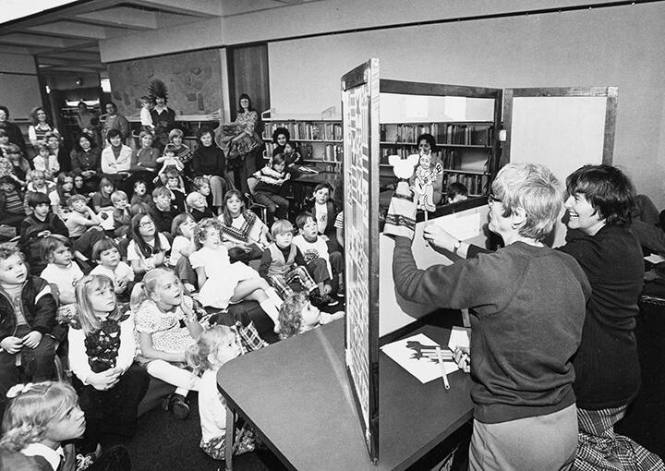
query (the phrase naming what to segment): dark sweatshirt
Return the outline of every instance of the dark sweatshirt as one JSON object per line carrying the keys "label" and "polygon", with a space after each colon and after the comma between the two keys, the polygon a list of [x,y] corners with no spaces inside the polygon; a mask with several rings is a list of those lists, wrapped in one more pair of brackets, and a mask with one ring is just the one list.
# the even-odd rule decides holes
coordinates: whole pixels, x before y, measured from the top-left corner
{"label": "dark sweatshirt", "polygon": [[207,175],[215,175],[224,176],[226,160],[223,151],[213,143],[210,147],[206,147],[202,145],[197,148],[193,155],[193,158],[191,164],[194,176]]}
{"label": "dark sweatshirt", "polygon": [[471,393],[475,405],[474,418],[485,423],[496,423],[549,414],[563,409],[575,403],[573,388],[574,375],[572,358],[580,343],[586,303],[591,291],[586,276],[572,257],[546,247],[535,247],[518,241],[496,252],[457,262],[451,266],[436,265],[424,270],[417,269],[411,250],[411,241],[402,237],[396,237],[393,261],[394,284],[399,294],[408,300],[439,307],[458,309],[472,307],[471,372],[474,383]]}
{"label": "dark sweatshirt", "polygon": [[644,266],[641,247],[629,229],[613,225],[604,227],[592,237],[577,231],[569,231],[566,245],[559,249],[575,257],[587,276],[592,288],[592,295],[587,307],[581,345],[573,361],[576,377],[574,386],[578,407],[593,410],[618,407],[628,404],[638,393],[640,384],[640,368],[635,334],[636,318],[639,312],[638,301],[643,285]]}

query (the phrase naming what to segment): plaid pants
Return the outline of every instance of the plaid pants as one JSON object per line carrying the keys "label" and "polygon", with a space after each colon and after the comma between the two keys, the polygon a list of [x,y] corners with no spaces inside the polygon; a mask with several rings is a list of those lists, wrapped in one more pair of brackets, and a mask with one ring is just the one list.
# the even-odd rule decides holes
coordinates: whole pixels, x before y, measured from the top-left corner
{"label": "plaid pants", "polygon": [[289,285],[297,280],[303,289],[309,292],[313,291],[317,286],[306,268],[301,266],[296,266],[284,275],[273,275],[269,276],[271,284],[276,290],[282,299],[285,299],[294,293],[294,290]]}
{"label": "plaid pants", "polygon": [[573,470],[588,471],[606,470],[611,471],[665,471],[665,466],[660,458],[629,438],[615,433],[614,426],[625,414],[627,406],[622,407],[597,410],[578,409],[578,423],[579,429],[577,450]]}

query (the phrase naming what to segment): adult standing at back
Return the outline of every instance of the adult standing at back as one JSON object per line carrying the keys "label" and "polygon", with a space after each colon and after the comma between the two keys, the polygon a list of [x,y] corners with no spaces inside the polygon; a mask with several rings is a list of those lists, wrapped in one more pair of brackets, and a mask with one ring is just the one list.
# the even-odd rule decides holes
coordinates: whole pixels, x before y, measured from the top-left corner
{"label": "adult standing at back", "polygon": [[150,112],[154,128],[155,138],[156,144],[160,151],[169,143],[169,133],[175,126],[175,119],[176,115],[175,111],[167,106],[168,96],[167,88],[161,80],[156,79],[151,82],[149,89],[150,95],[154,100],[155,105]]}
{"label": "adult standing at back", "polygon": [[[582,270],[573,257],[545,246],[542,241],[551,231],[562,207],[563,193],[554,175],[542,165],[526,164],[508,164],[496,176],[489,199],[489,229],[503,238],[505,247],[495,252],[456,262],[449,266],[435,265],[425,270],[417,269],[409,238],[396,236],[393,263],[394,283],[398,293],[407,299],[431,306],[457,309],[472,308],[472,330],[470,355],[473,384],[471,394],[474,405],[474,424],[469,454],[470,470],[568,470],[573,464],[577,443],[577,415],[573,385],[575,377],[572,358],[580,344],[590,286]],[[384,233],[390,233],[400,215],[389,211]],[[415,202],[409,202],[409,213],[400,216],[415,219]],[[396,226],[395,232],[414,234],[412,228]],[[426,229],[424,236],[434,246],[438,245]],[[458,252],[462,245],[456,240],[451,249]],[[393,198],[391,210],[399,206]]]}
{"label": "adult standing at back", "polygon": [[249,194],[249,188],[247,184],[247,178],[253,175],[257,169],[257,161],[261,154],[264,142],[258,132],[260,124],[258,112],[253,107],[249,95],[242,93],[240,97],[236,120],[227,126],[222,124],[215,130],[217,144],[223,149],[227,150],[226,154],[229,161],[229,169],[233,171],[234,184],[245,194]]}
{"label": "adult standing at back", "polygon": [[43,107],[37,107],[32,110],[30,116],[32,123],[28,129],[28,134],[29,140],[35,151],[35,155],[37,152],[37,146],[41,144],[46,146],[46,135],[52,133],[58,136],[60,135],[57,129],[48,122],[47,115]]}
{"label": "adult standing at back", "polygon": [[574,469],[583,470],[615,470],[615,463],[635,465],[627,469],[665,469],[661,460],[628,438],[614,434],[614,426],[625,414],[628,406],[638,393],[640,385],[640,368],[635,331],[639,297],[643,287],[644,264],[641,246],[630,230],[633,189],[631,182],[619,169],[606,165],[587,165],[572,173],[567,179],[567,244],[560,249],[573,256],[585,272],[591,284],[592,294],[587,306],[581,345],[573,361],[576,375],[574,386],[578,408],[579,440]]}
{"label": "adult standing at back", "polygon": [[9,138],[9,142],[18,145],[21,149],[25,156],[26,148],[26,144],[22,133],[19,127],[15,124],[9,121],[10,115],[9,109],[5,105],[0,105],[0,129],[4,129],[7,134]]}
{"label": "adult standing at back", "polygon": [[108,142],[107,134],[110,130],[115,129],[119,131],[123,143],[126,143],[130,133],[130,128],[128,120],[122,115],[118,113],[116,103],[110,102],[105,105],[106,114],[102,132],[102,140]]}

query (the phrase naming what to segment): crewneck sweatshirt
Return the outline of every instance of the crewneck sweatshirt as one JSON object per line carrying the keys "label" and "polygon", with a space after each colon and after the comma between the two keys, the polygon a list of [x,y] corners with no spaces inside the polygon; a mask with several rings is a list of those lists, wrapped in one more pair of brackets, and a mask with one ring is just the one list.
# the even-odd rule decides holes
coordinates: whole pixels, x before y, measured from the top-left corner
{"label": "crewneck sweatshirt", "polygon": [[394,284],[399,294],[408,300],[430,305],[433,310],[440,307],[456,309],[472,308],[471,375],[474,382],[471,393],[475,406],[474,417],[482,423],[497,423],[550,414],[576,403],[573,388],[574,375],[572,358],[580,343],[585,314],[585,306],[591,290],[583,271],[571,256],[546,247],[536,247],[519,241],[491,254],[481,254],[476,258],[460,261],[448,266],[436,265],[422,271],[417,268],[411,249],[411,240],[396,236],[393,263]]}

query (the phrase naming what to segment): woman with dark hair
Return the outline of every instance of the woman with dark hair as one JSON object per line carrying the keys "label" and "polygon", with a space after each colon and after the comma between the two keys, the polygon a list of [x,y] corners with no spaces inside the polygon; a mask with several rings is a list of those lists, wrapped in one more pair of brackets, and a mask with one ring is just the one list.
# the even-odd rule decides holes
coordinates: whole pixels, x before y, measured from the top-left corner
{"label": "woman with dark hair", "polygon": [[[433,154],[437,149],[434,137],[430,134],[423,134],[418,137],[416,141],[418,145],[418,152],[421,157],[425,156],[430,158],[430,164],[433,169],[437,163],[441,163]],[[437,205],[442,201],[444,172],[439,172],[436,177],[432,182],[432,204]],[[413,186],[416,178],[416,173],[413,174],[410,184]]]}
{"label": "woman with dark hair", "polygon": [[252,106],[250,97],[246,94],[241,94],[236,119],[233,123],[226,125],[221,124],[215,131],[215,139],[219,146],[224,149],[229,160],[229,168],[233,173],[233,177],[236,187],[240,188],[244,194],[249,194],[247,180],[257,169],[257,160],[260,158],[263,146],[263,142],[259,132],[260,124],[258,112]]}
{"label": "woman with dark hair", "polygon": [[29,126],[28,131],[29,140],[34,149],[40,144],[46,144],[46,136],[48,133],[52,133],[59,137],[60,135],[57,129],[48,122],[46,111],[41,107],[36,107],[31,112],[30,117],[32,121],[32,125]]}
{"label": "woman with dark hair", "polygon": [[22,133],[19,127],[15,124],[9,121],[10,113],[8,108],[4,105],[0,105],[0,129],[4,129],[7,134],[9,138],[9,142],[18,145],[24,154],[26,150],[26,146],[24,138]]}
{"label": "woman with dark hair", "polygon": [[225,193],[230,187],[226,173],[226,159],[223,151],[215,143],[213,139],[213,130],[203,127],[197,133],[197,137],[199,141],[199,145],[195,151],[191,163],[191,173],[193,177],[202,176],[207,177],[209,181],[212,198],[212,203],[218,215],[222,212],[223,198]]}
{"label": "woman with dark hair", "polygon": [[[473,331],[470,352],[456,351],[456,359],[467,372],[469,355],[472,383],[471,395],[474,405],[474,422],[469,455],[470,470],[569,470],[575,458],[578,426],[575,402],[573,358],[580,344],[587,301],[592,291],[584,273],[572,256],[548,247],[542,242],[552,230],[562,207],[563,191],[554,175],[542,165],[526,164],[508,164],[496,176],[489,199],[489,229],[503,238],[505,247],[495,252],[457,261],[451,265],[434,265],[425,270],[417,269],[408,237],[396,236],[393,263],[394,284],[398,293],[406,299],[433,306],[456,309],[473,308],[471,322]],[[423,236],[434,248],[442,248],[466,258],[470,246],[445,234],[443,241],[437,224],[426,227]],[[416,202],[407,201],[408,211],[388,215],[385,233],[413,235],[413,228],[399,225],[400,216],[415,219]],[[392,211],[402,205],[397,198],[391,204]]]}
{"label": "woman with dark hair", "polygon": [[578,410],[579,438],[575,464],[575,469],[616,470],[614,463],[632,463],[639,469],[664,469],[661,460],[628,438],[614,433],[614,426],[625,414],[628,406],[636,396],[640,387],[640,367],[635,333],[636,321],[639,311],[638,302],[643,286],[644,263],[642,250],[638,241],[630,230],[634,191],[630,180],[617,168],[607,165],[587,165],[575,171],[567,178],[566,223],[569,230],[566,237],[567,244],[560,249],[573,256],[585,272],[591,284],[592,294],[587,307],[581,345],[573,361],[576,375],[574,386]]}
{"label": "woman with dark hair", "polygon": [[82,132],[79,136],[75,143],[74,149],[70,153],[70,157],[73,171],[83,176],[85,188],[83,192],[92,192],[96,191],[98,183],[98,172],[100,169],[101,151],[96,144],[94,136],[87,132]]}

